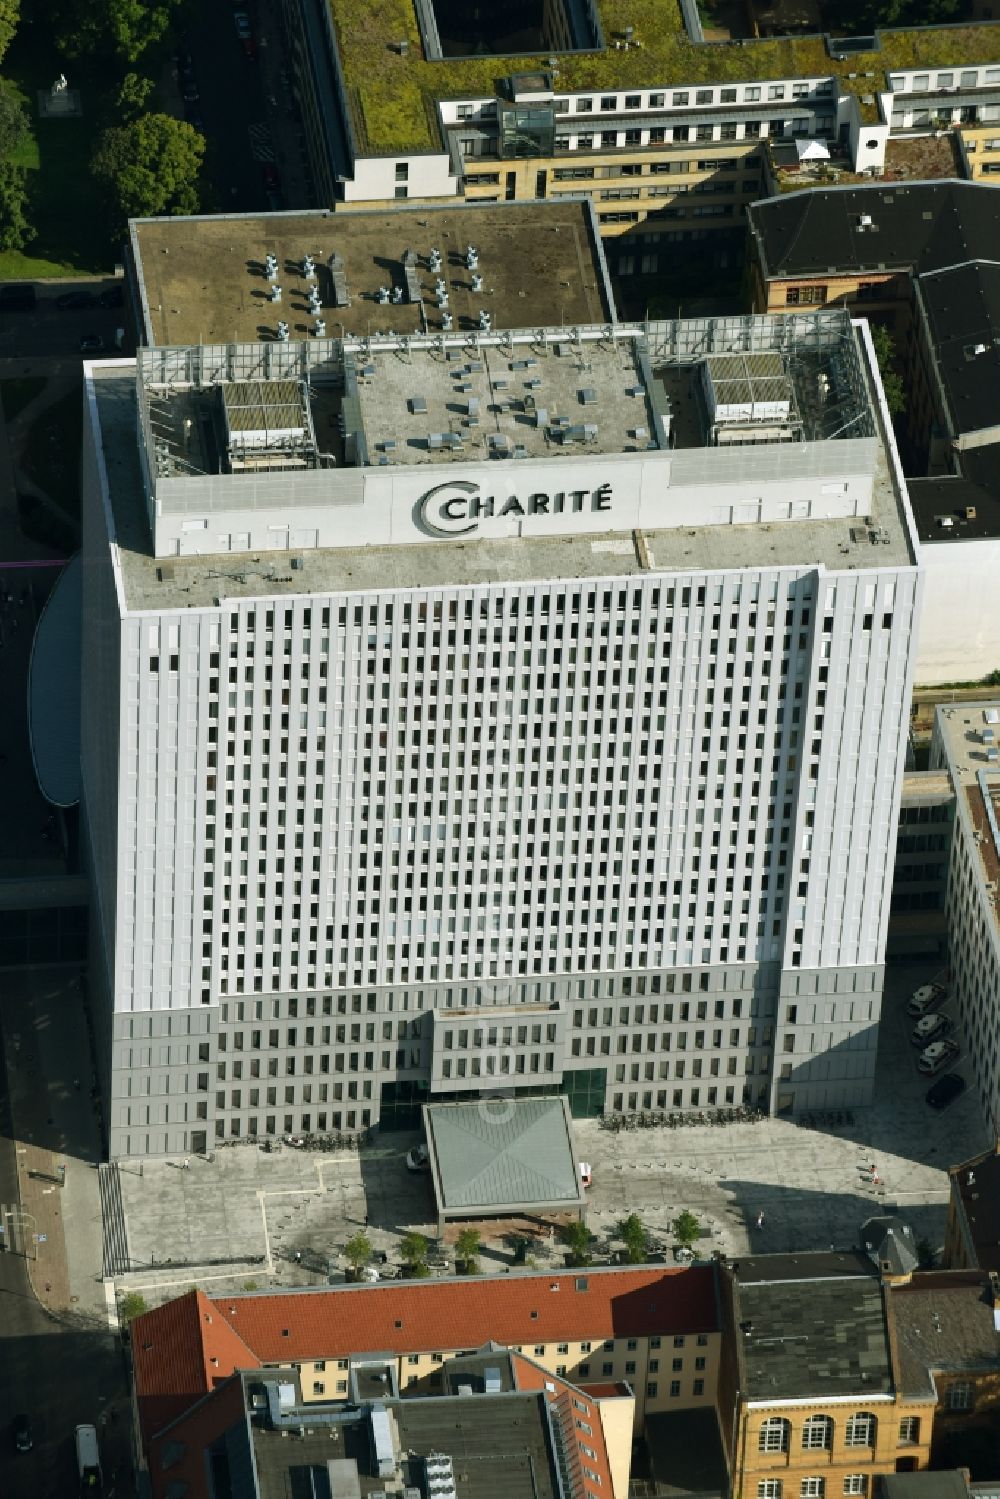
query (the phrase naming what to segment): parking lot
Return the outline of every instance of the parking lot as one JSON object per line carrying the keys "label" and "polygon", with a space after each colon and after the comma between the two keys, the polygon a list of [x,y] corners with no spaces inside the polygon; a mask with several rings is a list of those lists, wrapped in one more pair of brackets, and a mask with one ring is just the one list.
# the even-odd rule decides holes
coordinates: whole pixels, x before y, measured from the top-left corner
{"label": "parking lot", "polygon": [[[609,1257],[619,1246],[615,1225],[632,1211],[640,1215],[654,1244],[672,1260],[671,1222],[683,1208],[694,1212],[702,1226],[701,1252],[781,1251],[854,1245],[863,1219],[877,1212],[898,1212],[936,1250],[943,1241],[948,1188],[946,1169],[982,1149],[986,1142],[972,1090],[939,1114],[925,1105],[928,1080],[917,1073],[906,1000],[914,988],[932,976],[918,966],[890,971],[881,1038],[875,1103],[840,1128],[811,1128],[782,1119],[730,1125],[607,1131],[595,1120],[574,1121],[578,1157],[594,1167],[587,1207],[595,1257]],[[393,1133],[377,1136],[366,1148],[323,1154],[286,1145],[271,1155],[252,1145],[221,1148],[209,1161],[128,1163],[119,1169],[132,1272],[123,1279],[153,1300],[190,1286],[317,1283],[344,1269],[343,1245],[364,1226],[389,1275],[401,1268],[401,1236],[416,1230],[434,1241],[435,1219],[429,1176],[408,1172],[404,1155],[417,1136]],[[525,1220],[519,1223],[483,1224],[482,1270],[503,1272],[515,1265],[511,1233],[532,1237],[531,1256],[540,1266],[562,1264],[562,1250],[547,1221]],[[438,1248],[438,1273],[451,1273],[453,1258],[448,1242]]]}

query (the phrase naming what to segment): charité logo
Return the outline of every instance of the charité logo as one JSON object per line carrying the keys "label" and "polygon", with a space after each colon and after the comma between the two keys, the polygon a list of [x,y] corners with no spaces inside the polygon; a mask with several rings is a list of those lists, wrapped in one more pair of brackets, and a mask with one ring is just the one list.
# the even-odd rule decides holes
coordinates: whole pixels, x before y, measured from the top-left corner
{"label": "charit\u00e9 logo", "polygon": [[456,480],[433,487],[420,497],[415,508],[415,518],[418,525],[431,535],[450,538],[476,533],[482,520],[490,518],[520,518],[543,515],[555,516],[607,511],[611,510],[613,490],[609,483],[593,489],[532,493],[523,497],[484,495],[476,483]]}

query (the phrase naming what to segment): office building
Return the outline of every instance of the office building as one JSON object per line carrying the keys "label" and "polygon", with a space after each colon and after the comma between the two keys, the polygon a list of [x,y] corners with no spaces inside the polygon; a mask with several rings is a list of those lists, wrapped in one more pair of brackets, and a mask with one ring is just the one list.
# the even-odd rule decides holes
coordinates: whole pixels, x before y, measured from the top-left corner
{"label": "office building", "polygon": [[[751,1102],[772,1109],[864,1103],[872,1084],[893,847],[919,586],[912,529],[866,331],[841,313],[626,327],[607,322],[510,330],[519,295],[485,304],[472,285],[495,274],[485,250],[411,242],[424,332],[154,347],[88,373],[90,447],[85,473],[84,803],[94,887],[95,1010],[113,1156],[208,1147],[215,1139],[419,1123],[419,1104],[497,1088],[568,1095],[574,1113]],[[334,248],[311,228],[315,278],[279,243],[288,304],[306,305]],[[242,246],[233,305],[266,291],[265,241]],[[140,248],[135,283],[148,289],[166,258]],[[463,331],[445,329],[440,296],[452,299]],[[236,244],[236,224],[206,221]],[[414,318],[405,300],[385,315]]]}
{"label": "office building", "polygon": [[1000,204],[990,188],[961,180],[806,191],[755,204],[750,211],[754,296],[757,309],[775,312],[807,306],[845,305],[890,329],[905,390],[905,409],[898,417],[908,469],[907,481],[926,577],[917,666],[917,685],[976,679],[996,669],[992,615],[993,583],[1000,554],[1000,437],[992,394],[1000,366],[1000,284],[993,258],[1000,225]]}
{"label": "office building", "polygon": [[951,988],[966,1047],[965,1067],[975,1088],[989,1137],[1000,1137],[1000,1070],[998,1064],[1000,1021],[995,1000],[1000,986],[1000,928],[996,897],[1000,880],[1000,774],[997,749],[1000,733],[1000,708],[991,702],[938,707],[930,755],[932,768],[944,769],[951,780],[956,800],[947,879],[946,909],[949,933]]}
{"label": "office building", "polygon": [[701,17],[692,0],[638,9],[615,0],[500,7],[489,20],[479,11],[474,49],[462,21],[463,9],[445,0],[419,0],[390,11],[369,6],[360,25],[358,8],[344,0],[284,0],[281,10],[317,201],[325,205],[448,199],[511,201],[584,193],[594,199],[602,234],[617,239],[613,269],[640,274],[665,270],[685,252],[738,266],[742,252],[743,208],[761,194],[766,143],[819,144],[829,150],[831,179],[883,174],[889,138],[906,141],[935,130],[967,133],[967,161],[989,165],[990,132],[1000,133],[1000,37],[995,24],[879,31],[871,37],[825,35],[822,17],[802,35],[803,7],[789,20],[787,7],[712,8],[713,41],[706,45]]}

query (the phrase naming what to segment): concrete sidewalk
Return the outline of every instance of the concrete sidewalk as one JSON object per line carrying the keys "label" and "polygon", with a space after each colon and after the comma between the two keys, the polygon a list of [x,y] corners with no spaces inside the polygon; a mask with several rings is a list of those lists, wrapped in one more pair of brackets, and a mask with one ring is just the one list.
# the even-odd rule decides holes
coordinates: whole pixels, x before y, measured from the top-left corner
{"label": "concrete sidewalk", "polygon": [[98,1182],[99,1139],[92,1097],[89,1048],[76,967],[21,970],[4,975],[4,1001],[0,1009],[18,1165],[18,1182],[29,1277],[38,1302],[55,1315],[69,1314],[109,1328],[108,1302],[102,1278],[102,1229]]}
{"label": "concrete sidewalk", "polygon": [[[672,1223],[681,1210],[693,1211],[702,1224],[701,1252],[791,1251],[856,1245],[862,1221],[876,1213],[895,1212],[937,1251],[943,1242],[948,1196],[947,1166],[965,1160],[986,1144],[976,1096],[971,1091],[940,1115],[923,1101],[929,1080],[917,1073],[904,1000],[924,976],[919,967],[891,969],[881,1030],[875,1102],[838,1126],[806,1127],[784,1119],[720,1126],[706,1125],[610,1132],[593,1120],[574,1120],[576,1153],[594,1167],[587,1212],[595,1257],[608,1257],[618,1246],[617,1223],[635,1212],[670,1259],[673,1245]],[[328,1269],[344,1269],[344,1243],[363,1228],[392,1273],[402,1264],[401,1241],[406,1232],[420,1232],[435,1246],[436,1222],[429,1177],[407,1172],[404,1154],[416,1135],[381,1134],[367,1147],[327,1155],[286,1147],[270,1154],[255,1146],[223,1147],[206,1160],[144,1162],[121,1167],[121,1187],[133,1265],[126,1282],[152,1300],[167,1299],[194,1284],[238,1288],[249,1279],[260,1286],[325,1282]],[[513,1224],[482,1223],[482,1270],[503,1272],[514,1266],[512,1231],[532,1239],[531,1257],[542,1266],[562,1266],[564,1251],[539,1218]],[[443,1273],[451,1273],[448,1243],[440,1247]],[[879,1168],[877,1185],[867,1169],[873,1160]]]}

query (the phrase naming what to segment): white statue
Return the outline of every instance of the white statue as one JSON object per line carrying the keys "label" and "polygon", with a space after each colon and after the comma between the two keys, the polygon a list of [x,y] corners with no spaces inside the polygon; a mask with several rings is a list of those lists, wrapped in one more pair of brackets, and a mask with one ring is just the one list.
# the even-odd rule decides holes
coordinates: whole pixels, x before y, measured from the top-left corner
{"label": "white statue", "polygon": [[51,91],[53,96],[57,96],[66,92],[68,88],[68,81],[64,74],[60,74],[59,78],[53,83]]}

